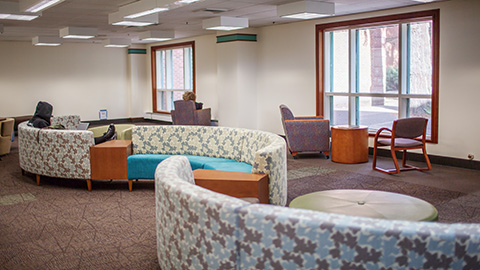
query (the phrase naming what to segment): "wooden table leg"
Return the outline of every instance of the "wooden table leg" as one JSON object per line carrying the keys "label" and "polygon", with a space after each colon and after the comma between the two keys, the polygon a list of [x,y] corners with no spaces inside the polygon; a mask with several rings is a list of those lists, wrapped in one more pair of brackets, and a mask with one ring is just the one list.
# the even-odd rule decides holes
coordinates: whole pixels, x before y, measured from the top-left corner
{"label": "wooden table leg", "polygon": [[87,179],[86,182],[87,180],[87,187],[88,191],[91,191],[92,189],[91,179]]}
{"label": "wooden table leg", "polygon": [[[129,191],[131,192],[132,191],[133,181],[132,179],[128,179],[128,183]],[[138,179],[137,180],[138,182]]]}

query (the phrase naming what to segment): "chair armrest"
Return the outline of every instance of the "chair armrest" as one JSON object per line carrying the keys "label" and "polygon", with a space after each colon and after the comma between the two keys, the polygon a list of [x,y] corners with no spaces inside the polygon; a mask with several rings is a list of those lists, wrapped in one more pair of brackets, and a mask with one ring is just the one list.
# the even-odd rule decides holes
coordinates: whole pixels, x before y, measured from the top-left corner
{"label": "chair armrest", "polygon": [[302,116],[300,117],[294,117],[294,120],[307,120],[312,119],[310,120],[317,119],[323,119],[323,116]]}
{"label": "chair armrest", "polygon": [[382,128],[381,128],[378,130],[377,131],[374,138],[374,142],[376,142],[378,138],[383,131],[387,131],[391,133],[392,133],[392,130],[388,128],[384,128],[386,127]]}
{"label": "chair armrest", "polygon": [[209,126],[211,125],[211,108],[208,108],[204,109],[196,110],[197,118],[197,123],[198,125]]}

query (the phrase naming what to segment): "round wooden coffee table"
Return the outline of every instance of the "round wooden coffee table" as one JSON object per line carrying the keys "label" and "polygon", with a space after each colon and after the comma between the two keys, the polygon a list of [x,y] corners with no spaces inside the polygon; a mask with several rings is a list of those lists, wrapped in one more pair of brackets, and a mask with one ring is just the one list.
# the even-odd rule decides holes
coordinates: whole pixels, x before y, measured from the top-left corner
{"label": "round wooden coffee table", "polygon": [[306,209],[338,214],[395,220],[422,221],[434,221],[438,220],[438,213],[435,207],[426,201],[413,197],[401,194],[389,192],[370,190],[342,189],[344,190],[330,190],[311,193],[297,197],[290,203],[289,207]]}
{"label": "round wooden coffee table", "polygon": [[331,159],[333,162],[344,163],[359,163],[368,162],[369,159],[368,154],[368,127],[366,126],[337,125],[331,127]]}

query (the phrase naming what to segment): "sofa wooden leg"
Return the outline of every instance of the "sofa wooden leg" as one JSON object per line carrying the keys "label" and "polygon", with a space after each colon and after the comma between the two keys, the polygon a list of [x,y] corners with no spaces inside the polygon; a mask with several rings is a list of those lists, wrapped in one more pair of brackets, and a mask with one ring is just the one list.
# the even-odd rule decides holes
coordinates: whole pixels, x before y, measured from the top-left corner
{"label": "sofa wooden leg", "polygon": [[[128,179],[128,186],[130,193],[132,191],[133,181],[133,179]],[[137,180],[138,182],[138,179]]]}
{"label": "sofa wooden leg", "polygon": [[91,191],[92,190],[92,186],[91,179],[87,179],[86,181],[87,183],[87,187],[88,191]]}
{"label": "sofa wooden leg", "polygon": [[36,180],[37,186],[40,186],[40,175],[37,174],[36,176]]}

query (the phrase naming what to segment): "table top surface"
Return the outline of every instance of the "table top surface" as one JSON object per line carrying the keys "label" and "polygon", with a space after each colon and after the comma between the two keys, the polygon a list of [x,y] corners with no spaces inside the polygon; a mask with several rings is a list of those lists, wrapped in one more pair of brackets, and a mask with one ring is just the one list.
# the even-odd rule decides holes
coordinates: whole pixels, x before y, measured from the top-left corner
{"label": "table top surface", "polygon": [[394,220],[425,221],[432,221],[438,219],[438,213],[434,206],[423,200],[410,196],[396,193],[372,190],[367,190],[344,189],[340,190],[330,190],[311,193],[297,197],[290,203],[289,207],[314,210],[324,212],[356,216]]}
{"label": "table top surface", "polygon": [[363,129],[368,129],[368,127],[364,125],[336,125],[331,127],[333,128],[331,129],[344,129],[348,130]]}
{"label": "table top surface", "polygon": [[133,142],[130,140],[112,140],[104,142],[103,143],[92,146],[92,147],[97,148],[118,148],[127,147]]}
{"label": "table top surface", "polygon": [[193,171],[194,179],[212,180],[216,180],[247,181],[252,181],[256,182],[268,175],[263,174],[259,174],[240,172],[223,171],[217,170],[197,169]]}

